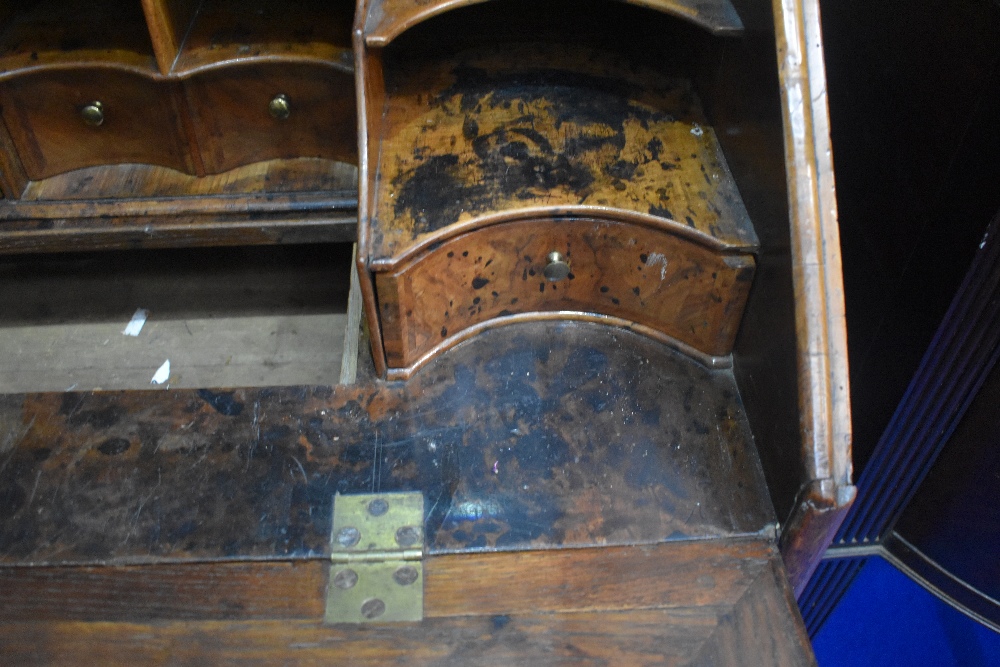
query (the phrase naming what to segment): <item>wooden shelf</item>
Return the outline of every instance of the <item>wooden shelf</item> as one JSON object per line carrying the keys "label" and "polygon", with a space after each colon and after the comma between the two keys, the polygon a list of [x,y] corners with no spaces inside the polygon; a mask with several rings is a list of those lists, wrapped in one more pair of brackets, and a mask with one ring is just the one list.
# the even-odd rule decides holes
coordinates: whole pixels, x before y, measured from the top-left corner
{"label": "wooden shelf", "polygon": [[[372,0],[369,5],[364,31],[366,43],[373,47],[385,46],[413,26],[428,19],[451,10],[482,3],[489,0]],[[733,34],[743,31],[743,24],[737,12],[729,0],[622,0],[628,3],[673,15],[705,28],[714,34]]]}
{"label": "wooden shelf", "polygon": [[167,168],[148,165],[121,165],[87,168],[29,183],[21,197],[21,202],[57,202],[111,199],[123,201],[148,198],[291,193],[300,192],[352,192],[356,191],[357,167],[348,164],[313,158],[299,158],[290,160],[274,160],[256,163],[213,176],[197,177]]}
{"label": "wooden shelf", "polygon": [[689,82],[633,68],[620,59],[591,50],[561,45],[487,47],[440,60],[415,60],[404,55],[386,62],[386,101],[382,124],[371,131],[381,144],[375,185],[370,256],[373,262],[394,263],[404,253],[453,232],[498,221],[541,215],[585,215],[658,225],[720,250],[753,251],[758,241],[713,131],[706,123]]}
{"label": "wooden shelf", "polygon": [[185,76],[206,69],[251,61],[307,62],[331,65],[346,72],[353,72],[353,57],[351,47],[351,28],[353,17],[353,3],[322,0],[301,0],[297,3],[278,0],[204,0],[171,68],[172,75]]}
{"label": "wooden shelf", "polygon": [[356,236],[356,166],[326,160],[305,159],[264,161],[215,176],[196,177],[162,167],[146,165],[118,165],[87,168],[29,183],[20,200],[0,200],[0,254],[13,253],[153,247],[179,247],[352,241]]}
{"label": "wooden shelf", "polygon": [[7,14],[0,35],[0,79],[33,70],[57,67],[106,66],[151,75],[157,74],[156,62],[141,5],[131,0],[94,0],[84,3],[68,0],[39,0],[22,9],[5,12],[0,8],[0,20]]}

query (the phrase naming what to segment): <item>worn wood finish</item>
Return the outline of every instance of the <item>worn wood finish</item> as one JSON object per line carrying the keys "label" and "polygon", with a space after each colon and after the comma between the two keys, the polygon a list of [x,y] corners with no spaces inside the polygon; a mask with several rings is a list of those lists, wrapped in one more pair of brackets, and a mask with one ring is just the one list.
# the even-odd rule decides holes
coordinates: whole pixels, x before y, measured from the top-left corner
{"label": "worn wood finish", "polygon": [[387,100],[384,121],[369,129],[370,139],[381,143],[369,251],[374,266],[394,260],[418,243],[479,224],[495,216],[571,213],[611,218],[628,214],[653,221],[670,220],[708,244],[727,249],[753,250],[757,240],[711,128],[707,126],[688,83],[629,66],[626,61],[583,47],[487,45],[480,50],[441,60],[402,54],[386,67]]}
{"label": "worn wood finish", "polygon": [[[716,359],[730,352],[750,282],[757,238],[714,135],[687,80],[660,74],[603,51],[557,43],[497,44],[489,43],[455,54],[414,55],[412,47],[386,52],[385,113],[375,115],[369,106],[364,131],[368,143],[377,142],[377,164],[370,153],[361,177],[367,188],[361,239],[367,272],[375,271],[372,300],[377,300],[382,349],[391,377],[405,376],[425,360],[493,322],[530,313],[566,313],[628,325],[678,342],[686,349]],[[547,255],[554,250],[569,255],[573,276],[560,285],[541,278]],[[381,50],[364,50],[365,78],[381,75]],[[652,281],[659,265],[660,284],[632,279],[632,265]]]}
{"label": "worn wood finish", "polygon": [[61,69],[85,66],[100,66],[128,70],[138,73],[151,74],[157,71],[156,64],[141,5],[138,1],[96,0],[87,3],[69,2],[61,0],[40,0],[35,2],[9,2],[0,12],[4,22],[0,27],[0,79],[37,69]]}
{"label": "worn wood finish", "polygon": [[[180,111],[173,87],[159,85],[144,75],[114,70],[76,69],[71,71],[45,72],[35,75],[23,75],[0,83],[0,97],[3,119],[11,134],[23,167],[29,178],[37,180],[78,168],[111,163],[146,163],[160,165],[191,173],[193,169],[180,125]],[[104,121],[98,126],[88,125],[81,116],[81,109],[95,101],[101,101],[104,111]]]}
{"label": "worn wood finish", "polygon": [[[417,24],[445,12],[480,3],[487,0],[372,0],[368,5],[364,30],[367,44],[374,47],[384,47],[399,35]],[[737,12],[729,0],[711,0],[707,2],[697,2],[690,0],[623,0],[629,3],[667,13],[692,22],[716,34],[734,34],[742,31],[743,25]]]}
{"label": "worn wood finish", "polygon": [[[783,538],[786,544],[826,544],[845,513],[829,509],[849,507],[857,491],[852,483],[851,428],[842,269],[829,132],[829,122],[818,5],[816,0],[774,0],[775,28],[784,123],[797,339],[802,455],[806,476],[802,485],[820,493],[823,501],[798,503],[788,524],[811,532]],[[792,568],[798,577],[792,581],[795,591],[800,593],[822,554],[818,551],[792,551],[799,564]]]}
{"label": "worn wood finish", "polygon": [[[615,547],[441,555],[425,558],[424,617],[431,618],[565,612],[578,610],[605,611],[651,608],[711,607],[736,604],[778,556],[771,539],[754,539],[719,542],[689,541],[634,547]],[[135,566],[0,567],[0,623],[33,620],[119,621],[315,619],[321,617],[330,567],[322,558],[287,561],[166,563]]]}
{"label": "worn wood finish", "polygon": [[177,212],[167,215],[134,215],[82,218],[73,216],[15,220],[0,222],[0,254],[163,248],[238,246],[309,243],[350,242],[356,239],[356,217],[343,201],[333,201],[339,207],[331,209],[322,205],[329,199],[315,198],[316,206],[311,210],[300,209],[241,212],[237,210],[204,213],[194,212]]}
{"label": "worn wood finish", "polygon": [[250,61],[293,62],[332,65],[350,74],[353,60],[350,31],[354,8],[350,1],[300,0],[291,3],[278,0],[203,0],[196,18],[191,25],[172,70],[173,75],[183,76],[202,70]]}
{"label": "worn wood finish", "polygon": [[[807,641],[803,641],[801,632],[790,631],[785,646],[767,645],[752,623],[729,624],[728,607],[571,613],[482,616],[425,620],[421,623],[387,627],[322,626],[311,621],[119,623],[17,623],[0,625],[0,641],[11,661],[25,665],[83,661],[99,665],[200,663],[253,665],[278,664],[324,664],[381,665],[399,663],[422,665],[606,665],[610,664],[649,665],[765,664],[780,667],[815,665]],[[786,632],[793,629],[786,601],[771,590],[761,592],[753,607],[758,623],[780,613],[784,618],[766,624]],[[709,663],[701,655],[722,656],[721,662]]]}
{"label": "worn wood finish", "polygon": [[7,208],[0,208],[0,220],[30,217],[62,217],[123,214],[146,214],[158,210],[196,211],[211,212],[220,208],[241,207],[248,211],[258,210],[265,201],[282,203],[281,195],[297,195],[283,204],[292,210],[296,202],[305,202],[319,194],[328,200],[343,192],[343,199],[355,200],[357,169],[355,165],[314,158],[261,161],[212,176],[198,177],[167,168],[138,164],[83,169],[29,183],[19,200]]}
{"label": "worn wood finish", "polygon": [[[394,367],[410,367],[430,351],[474,325],[493,319],[534,312],[597,312],[654,329],[712,356],[729,354],[753,274],[752,255],[719,255],[702,246],[655,229],[632,224],[570,219],[511,222],[488,227],[452,238],[393,272],[376,274],[383,337],[388,363]],[[554,281],[545,278],[546,256],[555,250],[567,258],[571,272],[566,279]]]}
{"label": "worn wood finish", "polygon": [[10,511],[0,517],[0,559],[7,563],[133,563],[216,558],[316,558],[327,551],[334,493],[423,489],[427,501],[427,551],[543,548],[547,546],[629,545],[694,538],[751,535],[774,529],[766,491],[730,372],[706,368],[640,335],[596,325],[569,322],[524,324],[516,332],[492,330],[450,351],[402,385],[370,384],[336,387],[9,396],[0,399],[7,465],[0,472],[0,488]]}
{"label": "worn wood finish", "polygon": [[[349,241],[356,239],[356,168],[352,165],[320,159],[302,158],[254,163],[213,177],[200,178],[165,168],[146,165],[104,166],[79,170],[29,183],[20,199],[0,202],[0,253],[117,249],[137,247],[169,247]],[[115,199],[125,191],[130,196]]]}
{"label": "worn wood finish", "polygon": [[[224,662],[251,646],[253,659],[384,661],[402,646],[409,661],[554,664],[612,661],[688,664],[709,650],[729,655],[764,656],[769,664],[809,664],[808,643],[782,642],[782,654],[757,649],[750,624],[727,620],[747,605],[781,631],[797,625],[797,613],[770,569],[777,558],[773,521],[730,371],[712,371],[644,337],[606,327],[567,322],[524,324],[515,333],[490,331],[435,360],[407,383],[254,390],[41,394],[0,398],[5,465],[0,473],[0,495],[13,512],[0,518],[1,643],[5,653],[24,665],[72,654],[76,660],[176,660],[184,652],[193,660]],[[425,621],[384,627],[322,627],[315,621],[329,563],[325,558],[334,492],[416,489],[426,494]],[[483,627],[502,635],[483,643]]]}
{"label": "worn wood finish", "polygon": [[[347,163],[357,163],[357,148],[353,75],[337,68],[313,65],[281,63],[235,65],[199,74],[186,81],[185,89],[201,159],[207,174],[218,174],[250,163],[276,158],[322,158]],[[270,115],[268,104],[280,93],[288,98],[291,110],[289,117],[282,119]]]}

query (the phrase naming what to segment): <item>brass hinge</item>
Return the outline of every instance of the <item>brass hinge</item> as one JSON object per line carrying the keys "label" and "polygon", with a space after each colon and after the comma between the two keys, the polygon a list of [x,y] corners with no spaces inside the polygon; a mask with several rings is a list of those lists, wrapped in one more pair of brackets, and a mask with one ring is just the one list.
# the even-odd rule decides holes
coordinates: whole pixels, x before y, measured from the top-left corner
{"label": "brass hinge", "polygon": [[326,623],[379,623],[423,620],[423,496],[420,492],[375,494],[339,495],[334,496],[333,523],[330,546],[332,565],[329,578],[325,619]]}

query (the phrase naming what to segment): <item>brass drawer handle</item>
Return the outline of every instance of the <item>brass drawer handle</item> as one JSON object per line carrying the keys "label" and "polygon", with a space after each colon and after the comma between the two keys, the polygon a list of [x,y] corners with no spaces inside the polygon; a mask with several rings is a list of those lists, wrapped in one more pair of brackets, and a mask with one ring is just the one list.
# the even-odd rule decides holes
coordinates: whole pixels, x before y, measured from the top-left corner
{"label": "brass drawer handle", "polygon": [[94,101],[80,109],[80,114],[84,122],[88,125],[96,127],[102,125],[104,120],[103,104],[99,101]]}
{"label": "brass drawer handle", "polygon": [[278,120],[286,120],[290,115],[291,111],[290,100],[285,94],[278,94],[269,102],[268,109],[269,112],[272,117]]}
{"label": "brass drawer handle", "polygon": [[555,282],[565,279],[570,273],[570,267],[566,259],[561,253],[553,251],[547,255],[547,259],[548,263],[544,269],[544,276],[550,281]]}

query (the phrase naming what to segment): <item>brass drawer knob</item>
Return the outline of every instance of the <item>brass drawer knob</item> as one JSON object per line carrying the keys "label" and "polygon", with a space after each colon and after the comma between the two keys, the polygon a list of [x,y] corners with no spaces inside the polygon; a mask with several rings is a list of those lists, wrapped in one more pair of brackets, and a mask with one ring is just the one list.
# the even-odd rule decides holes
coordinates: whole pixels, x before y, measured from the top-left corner
{"label": "brass drawer knob", "polygon": [[102,125],[104,120],[103,104],[99,101],[93,101],[85,106],[80,110],[80,114],[84,122],[88,125],[96,127]]}
{"label": "brass drawer knob", "polygon": [[289,98],[284,94],[278,94],[269,102],[268,109],[271,116],[276,119],[281,120],[285,120],[290,116],[291,108]]}
{"label": "brass drawer knob", "polygon": [[547,255],[547,259],[548,263],[544,269],[544,275],[548,280],[553,282],[565,279],[570,273],[570,267],[566,259],[561,253],[553,251]]}

